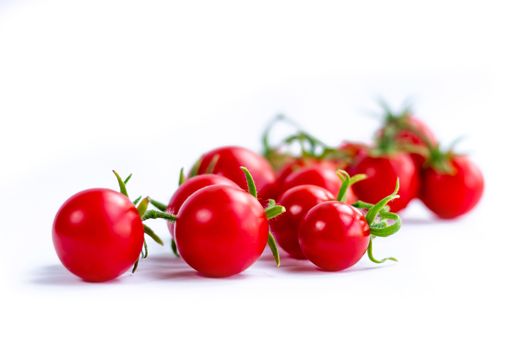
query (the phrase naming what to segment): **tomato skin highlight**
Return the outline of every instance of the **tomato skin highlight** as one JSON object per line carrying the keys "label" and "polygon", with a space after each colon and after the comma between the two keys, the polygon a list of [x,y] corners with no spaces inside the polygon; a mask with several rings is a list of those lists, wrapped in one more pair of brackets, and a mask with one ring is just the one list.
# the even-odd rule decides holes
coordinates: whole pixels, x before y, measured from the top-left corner
{"label": "tomato skin highlight", "polygon": [[[167,212],[174,215],[177,215],[180,208],[189,196],[198,190],[205,187],[213,185],[218,185],[231,186],[236,188],[240,188],[236,183],[225,177],[213,174],[203,174],[201,175],[197,175],[186,180],[175,192],[172,196],[167,206]],[[174,236],[176,222],[168,221],[167,226],[173,238]]]}
{"label": "tomato skin highlight", "polygon": [[445,219],[452,219],[467,213],[475,207],[481,198],[484,190],[484,180],[480,169],[465,156],[453,156],[451,161],[454,174],[441,173],[434,169],[430,168],[424,169],[423,176],[422,188],[420,197],[424,204],[435,214],[439,217]]}
{"label": "tomato skin highlight", "polygon": [[112,280],[131,268],[140,255],[144,240],[144,233],[141,219],[137,210],[127,197],[115,191],[108,189],[90,189],[76,194],[69,198],[58,211],[54,220],[52,236],[56,252],[63,265],[71,272],[86,281],[95,282],[100,282]]}
{"label": "tomato skin highlight", "polygon": [[346,204],[334,201],[319,203],[309,211],[302,222],[299,231],[299,243],[302,251],[307,259],[323,270],[330,271],[338,271],[343,270],[357,263],[366,252],[370,239],[370,229],[365,217],[358,209]]}
{"label": "tomato skin highlight", "polygon": [[211,171],[211,173],[223,176],[231,180],[243,189],[247,190],[246,180],[244,174],[240,169],[241,166],[247,167],[254,179],[255,184],[262,192],[268,186],[272,184],[275,180],[275,174],[270,164],[265,158],[250,150],[242,147],[234,146],[227,146],[214,149],[206,153],[202,156],[200,164],[197,170],[197,174],[203,174],[207,173],[211,164],[215,158],[216,162]]}
{"label": "tomato skin highlight", "polygon": [[364,157],[354,166],[347,170],[352,175],[361,173],[367,175],[367,178],[357,183],[352,186],[354,192],[360,200],[371,203],[375,203],[390,194],[395,185],[398,178],[400,182],[399,197],[388,204],[392,211],[397,212],[403,209],[418,195],[420,184],[420,180],[419,173],[409,155],[402,153],[396,153],[377,157],[370,155]]}
{"label": "tomato skin highlight", "polygon": [[311,208],[322,202],[335,200],[335,197],[327,190],[318,186],[312,185],[299,185],[288,190],[282,195],[278,201],[279,204],[287,208],[287,211],[270,222],[271,231],[276,239],[280,247],[289,254],[292,258],[299,259],[305,259],[304,255],[299,245],[298,234],[300,225],[303,219]]}
{"label": "tomato skin highlight", "polygon": [[175,227],[175,238],[181,257],[193,268],[205,276],[214,277],[228,277],[242,272],[254,263],[261,255],[268,241],[269,224],[263,208],[256,199],[244,190],[228,186],[214,185],[200,189],[190,196],[180,208],[177,223]]}

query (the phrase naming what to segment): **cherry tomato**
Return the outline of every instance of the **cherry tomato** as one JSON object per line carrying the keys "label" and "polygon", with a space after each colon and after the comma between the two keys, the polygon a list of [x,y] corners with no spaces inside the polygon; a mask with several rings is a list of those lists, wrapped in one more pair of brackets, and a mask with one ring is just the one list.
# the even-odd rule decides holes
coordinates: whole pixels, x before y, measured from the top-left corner
{"label": "cherry tomato", "polygon": [[370,229],[365,217],[358,209],[346,204],[334,201],[328,201],[316,205],[308,211],[299,228],[299,243],[304,256],[320,268],[329,271],[337,271],[345,269],[355,264],[366,253],[370,239]]}
{"label": "cherry tomato", "polygon": [[451,162],[452,170],[451,174],[442,172],[432,168],[424,169],[421,193],[420,198],[427,207],[439,217],[446,219],[451,219],[467,213],[474,208],[481,198],[484,188],[484,180],[481,171],[465,156],[452,156]]}
{"label": "cherry tomato", "polygon": [[391,211],[396,212],[403,209],[417,196],[420,184],[419,174],[413,162],[407,154],[403,153],[388,154],[390,155],[377,156],[369,155],[363,158],[356,164],[348,170],[351,175],[362,173],[368,176],[366,179],[353,185],[354,192],[360,200],[371,203],[375,203],[388,195],[398,179],[400,183],[399,198],[392,201],[390,204]]}
{"label": "cherry tomato", "polygon": [[269,225],[263,208],[257,199],[242,189],[220,185],[213,185],[198,190],[188,198],[180,208],[177,223],[175,227],[175,235],[177,246],[182,257],[190,266],[202,274],[211,277],[225,277],[237,274],[243,271],[253,264],[261,255],[267,243]]}
{"label": "cherry tomato", "polygon": [[363,143],[345,141],[337,148],[346,154],[350,158],[350,163],[354,164],[358,162],[361,158],[365,157],[368,153],[370,148],[369,146]]}
{"label": "cherry tomato", "polygon": [[53,225],[53,241],[58,257],[66,268],[74,274],[86,281],[99,282],[114,279],[129,269],[135,262],[141,252],[144,241],[144,231],[142,221],[138,211],[128,198],[120,193],[107,189],[92,189],[75,194],[64,203],[56,215]]}
{"label": "cherry tomato", "polygon": [[[287,190],[300,185],[307,185],[305,184],[315,185],[326,189],[336,197],[341,186],[341,179],[337,176],[335,166],[325,163],[309,166],[301,169],[289,175],[284,182],[280,190],[281,194]],[[347,202],[352,203],[356,201],[357,197],[351,187],[348,192]]]}
{"label": "cherry tomato", "polygon": [[438,143],[435,136],[428,126],[421,120],[415,117],[410,115],[403,122],[405,126],[398,132],[396,137],[399,142],[408,142],[415,145],[424,145],[428,142],[434,145]]}
{"label": "cherry tomato", "polygon": [[271,230],[281,248],[287,252],[292,257],[298,259],[304,259],[304,256],[299,245],[298,238],[299,227],[304,217],[311,208],[317,204],[326,201],[335,200],[335,197],[327,190],[318,186],[312,185],[299,185],[288,190],[282,195],[278,201],[279,204],[287,208],[287,211],[270,222]]}
{"label": "cherry tomato", "polygon": [[[306,167],[315,165],[324,164],[324,161],[319,159],[302,157],[303,158],[292,158],[277,172],[275,181],[271,184],[263,189],[260,193],[260,197],[266,200],[271,199],[277,199],[283,192],[283,187],[284,183],[288,177],[293,173],[302,169]],[[329,166],[332,164],[328,163],[325,165]],[[335,166],[334,169],[335,172]]]}
{"label": "cherry tomato", "polygon": [[271,166],[265,158],[252,151],[245,148],[233,146],[228,146],[212,150],[202,156],[199,166],[197,170],[197,174],[204,174],[209,172],[220,175],[230,179],[243,189],[247,190],[247,186],[244,174],[240,169],[240,165],[248,168],[254,179],[256,187],[262,191],[265,187],[271,184],[275,181],[275,175]]}
{"label": "cherry tomato", "polygon": [[[405,116],[397,117],[389,122],[386,123],[394,127],[396,131],[395,142],[399,145],[412,145],[420,147],[434,146],[437,145],[437,140],[435,136],[428,126],[421,120],[409,114]],[[421,169],[426,159],[423,155],[415,152],[408,152],[414,163],[417,169]],[[378,133],[379,137],[384,134],[385,128],[381,128]]]}
{"label": "cherry tomato", "polygon": [[[198,190],[205,187],[213,185],[224,185],[239,188],[236,183],[222,176],[213,174],[201,174],[187,179],[175,192],[168,203],[166,211],[171,214],[176,215],[182,205],[189,196]],[[167,226],[173,238],[174,236],[176,222],[168,221]]]}

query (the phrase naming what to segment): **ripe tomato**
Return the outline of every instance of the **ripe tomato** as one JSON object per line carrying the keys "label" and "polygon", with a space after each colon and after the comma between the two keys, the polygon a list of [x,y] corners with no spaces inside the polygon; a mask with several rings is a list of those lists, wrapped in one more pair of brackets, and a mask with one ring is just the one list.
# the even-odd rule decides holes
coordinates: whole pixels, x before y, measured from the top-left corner
{"label": "ripe tomato", "polygon": [[481,171],[465,156],[459,156],[455,155],[450,159],[451,173],[444,172],[433,168],[428,168],[424,170],[423,175],[422,186],[420,198],[427,207],[439,217],[446,219],[451,219],[457,217],[466,213],[473,209],[479,201],[482,195],[484,187],[484,180]]}
{"label": "ripe tomato", "polygon": [[[397,116],[391,116],[386,118],[385,126],[378,131],[377,137],[380,139],[385,136],[387,128],[391,128],[391,130],[394,134],[393,142],[400,148],[402,149],[407,146],[413,146],[421,148],[424,150],[424,148],[435,146],[437,145],[437,140],[435,136],[428,126],[424,122],[408,113]],[[427,157],[418,152],[408,151],[417,169],[421,169]]]}
{"label": "ripe tomato", "polygon": [[[263,189],[260,193],[260,197],[265,200],[272,199],[276,199],[284,192],[283,187],[286,180],[291,174],[304,168],[310,166],[325,164],[325,161],[314,158],[302,157],[298,158],[292,158],[282,166],[280,170],[277,172],[275,181],[271,184]],[[331,166],[331,163],[326,163],[327,166]],[[334,169],[335,172],[335,166]]]}
{"label": "ripe tomato", "polygon": [[[341,179],[337,176],[335,166],[325,162],[324,163],[308,166],[290,174],[284,182],[279,193],[283,193],[287,190],[300,185],[315,185],[326,189],[335,197],[338,193],[341,186]],[[352,203],[356,201],[357,197],[351,187],[348,192],[347,202]]]}
{"label": "ripe tomato", "polygon": [[350,160],[350,163],[353,164],[357,163],[360,159],[364,157],[368,154],[370,147],[364,143],[345,141],[337,148],[342,152],[347,155]]}
{"label": "ripe tomato", "polygon": [[135,262],[141,252],[144,241],[144,230],[141,218],[138,211],[126,196],[113,190],[105,189],[92,189],[75,194],[64,203],[56,215],[53,225],[53,241],[58,257],[66,268],[74,274],[87,281],[97,282],[106,281],[116,278],[130,268]]}
{"label": "ripe tomato", "polygon": [[315,205],[326,201],[335,200],[334,195],[325,189],[314,185],[299,185],[288,190],[282,195],[278,201],[279,204],[287,208],[287,211],[270,222],[271,230],[280,246],[284,250],[292,257],[298,259],[304,259],[304,256],[299,245],[298,238],[298,233],[300,224],[309,210]]}
{"label": "ripe tomato", "polygon": [[248,190],[244,174],[240,169],[240,165],[248,168],[252,175],[256,186],[263,191],[265,187],[271,184],[275,181],[275,175],[271,166],[266,159],[254,152],[245,148],[233,146],[228,146],[212,150],[203,155],[197,170],[197,174],[204,174],[209,172],[223,176],[231,180],[243,189]]}
{"label": "ripe tomato", "polygon": [[[336,201],[321,202],[310,209],[302,221],[299,230],[299,244],[302,252],[309,260],[322,269],[330,271],[340,271],[353,265],[367,252],[371,261],[375,263],[382,263],[388,260],[398,261],[391,257],[378,260],[372,255],[372,238],[377,237],[387,237],[397,232],[401,226],[401,221],[398,215],[387,211],[385,207],[390,201],[396,198],[399,190],[399,181],[396,181],[394,192],[374,204],[359,202],[352,205],[344,203],[344,189],[359,180],[357,176],[353,181],[345,171],[337,171],[343,180],[342,189],[339,194]],[[366,209],[366,215],[356,208]]]}
{"label": "ripe tomato", "polygon": [[[239,188],[236,183],[222,176],[213,174],[202,174],[189,178],[177,189],[171,198],[167,206],[166,211],[171,214],[176,215],[182,205],[189,196],[198,190],[205,187],[213,185],[218,185],[231,186],[237,188]],[[167,221],[168,227],[172,237],[174,236],[176,221]]]}
{"label": "ripe tomato", "polygon": [[428,126],[421,120],[411,115],[408,115],[400,122],[399,131],[396,136],[397,142],[407,142],[416,145],[426,145],[428,142],[434,145],[438,143],[435,136]]}
{"label": "ripe tomato", "polygon": [[394,200],[389,204],[392,211],[396,212],[405,208],[409,203],[413,199],[417,196],[420,184],[419,174],[413,162],[407,154],[403,153],[395,153],[386,155],[378,156],[369,155],[363,158],[347,171],[351,174],[355,174],[362,173],[368,176],[366,179],[353,185],[354,192],[360,200],[372,203],[376,203],[390,193],[398,178],[400,183],[399,198]]}
{"label": "ripe tomato", "polygon": [[334,201],[321,202],[308,211],[301,224],[299,231],[299,241],[300,247],[306,258],[322,269],[329,271],[337,271],[345,269],[355,264],[366,252],[370,241],[370,228],[364,215],[357,209],[346,204]]}
{"label": "ripe tomato", "polygon": [[225,277],[240,273],[253,264],[261,255],[266,245],[269,235],[268,231],[269,225],[263,208],[257,199],[244,190],[230,186],[214,185],[199,189],[187,199],[179,210],[178,219],[175,228],[175,238],[181,256],[190,266],[202,274],[211,277]]}

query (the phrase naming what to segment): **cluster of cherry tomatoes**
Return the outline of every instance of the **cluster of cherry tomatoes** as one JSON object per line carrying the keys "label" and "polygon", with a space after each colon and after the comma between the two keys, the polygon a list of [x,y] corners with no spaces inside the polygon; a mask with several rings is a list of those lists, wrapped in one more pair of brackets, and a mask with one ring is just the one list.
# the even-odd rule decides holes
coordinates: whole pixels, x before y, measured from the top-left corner
{"label": "cluster of cherry tomatoes", "polygon": [[372,145],[344,141],[340,147],[331,147],[300,128],[276,144],[270,142],[271,131],[279,123],[294,123],[283,117],[277,117],[263,134],[263,155],[244,148],[232,146],[213,149],[199,158],[186,178],[182,169],[179,178],[179,185],[167,205],[148,197],[130,200],[126,186],[131,176],[123,179],[115,172],[121,192],[105,189],[92,189],[80,192],[68,199],[58,211],[53,226],[53,240],[58,256],[67,269],[86,281],[106,281],[116,278],[131,268],[134,272],[140,259],[149,256],[145,234],[160,245],[164,243],[145,222],[151,219],[167,219],[173,253],[205,277],[225,277],[241,273],[258,259],[268,244],[278,266],[280,262],[278,246],[293,258],[309,260],[322,270],[337,271],[349,268],[366,254],[372,262],[381,263],[395,258],[376,259],[372,251],[373,238],[391,236],[401,228],[401,220],[397,213],[418,197],[438,217],[449,219],[465,214],[477,204],[483,192],[483,178],[478,168],[464,155],[455,154],[452,150],[443,151],[429,128],[408,111],[396,114],[386,109],[384,126],[376,133]]}

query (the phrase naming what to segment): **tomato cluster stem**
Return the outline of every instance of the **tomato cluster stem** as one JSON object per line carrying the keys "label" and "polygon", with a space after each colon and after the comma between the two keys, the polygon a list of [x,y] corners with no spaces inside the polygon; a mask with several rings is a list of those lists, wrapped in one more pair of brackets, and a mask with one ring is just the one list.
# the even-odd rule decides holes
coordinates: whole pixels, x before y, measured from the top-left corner
{"label": "tomato cluster stem", "polygon": [[[373,256],[372,249],[372,240],[376,237],[387,237],[399,231],[401,227],[401,218],[396,214],[389,211],[388,203],[393,199],[398,198],[399,184],[398,178],[393,193],[387,196],[375,204],[372,204],[361,201],[352,204],[354,207],[367,210],[365,217],[370,229],[371,236],[367,250],[367,254],[370,260],[375,263],[382,263],[388,260],[398,261],[392,257],[381,259],[377,259]],[[366,179],[366,175],[362,174],[358,174],[352,177],[345,170],[338,170],[337,173],[342,182],[337,198],[337,200],[344,203],[346,199],[349,187],[356,182]]]}

